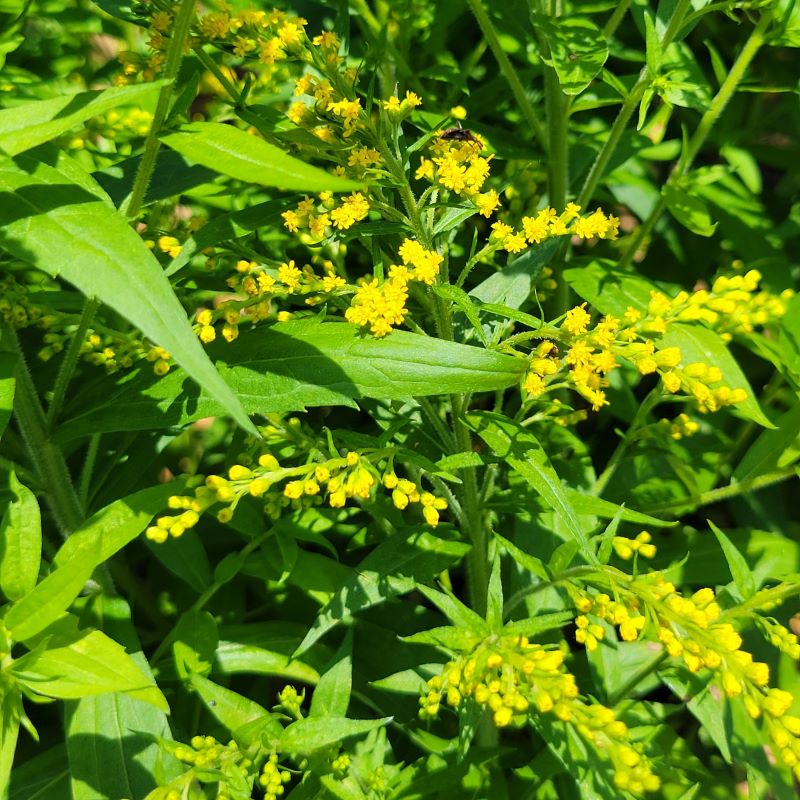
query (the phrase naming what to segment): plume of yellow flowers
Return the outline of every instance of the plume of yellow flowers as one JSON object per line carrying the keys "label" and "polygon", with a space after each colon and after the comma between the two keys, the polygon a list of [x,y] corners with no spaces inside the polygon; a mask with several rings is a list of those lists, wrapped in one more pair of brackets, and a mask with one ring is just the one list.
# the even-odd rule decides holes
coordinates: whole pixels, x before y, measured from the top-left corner
{"label": "plume of yellow flowers", "polygon": [[655,791],[660,787],[660,781],[640,745],[631,743],[627,725],[617,718],[613,710],[600,704],[582,699],[574,677],[564,666],[565,650],[531,642],[524,636],[496,636],[476,641],[470,650],[459,654],[444,666],[441,673],[428,680],[420,701],[420,715],[424,720],[437,716],[442,703],[458,709],[472,702],[491,711],[493,723],[499,728],[524,726],[532,717],[547,715],[568,726],[589,746],[611,764],[614,786],[638,796]]}

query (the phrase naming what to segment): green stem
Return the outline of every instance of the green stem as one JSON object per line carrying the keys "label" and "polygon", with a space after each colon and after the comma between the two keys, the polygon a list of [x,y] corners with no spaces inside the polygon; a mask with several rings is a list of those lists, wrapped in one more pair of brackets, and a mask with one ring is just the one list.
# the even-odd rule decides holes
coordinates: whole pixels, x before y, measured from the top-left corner
{"label": "green stem", "polygon": [[518,75],[501,45],[496,31],[480,0],[466,0],[469,5],[494,56],[502,73],[509,85],[515,100],[527,123],[533,132],[541,147],[546,150],[547,140],[544,130],[529,99],[526,94]]}
{"label": "green stem", "polygon": [[[675,187],[690,170],[696,157],[745,74],[751,62],[765,41],[767,30],[772,20],[772,14],[768,9],[761,17],[744,46],[722,85],[706,111],[666,183],[666,187]],[[649,235],[666,207],[665,196],[663,192],[646,220],[639,226],[619,264],[620,268],[626,268],[632,261],[642,244]]]}
{"label": "green stem", "polygon": [[633,439],[634,434],[644,425],[649,414],[663,396],[663,392],[660,387],[655,387],[643,400],[623,437],[612,454],[605,468],[595,483],[591,491],[591,495],[600,496],[614,474]]}
{"label": "green stem", "polygon": [[[638,79],[625,100],[600,151],[587,176],[577,202],[583,209],[590,202],[610,160],[626,128],[631,116],[654,78],[646,65],[641,71]],[[662,50],[669,46],[680,29],[685,15],[690,6],[691,0],[679,0],[668,25],[661,43]]]}
{"label": "green stem", "polygon": [[612,15],[609,19],[602,31],[603,37],[607,40],[611,39],[622,21],[630,6],[631,0],[621,0],[617,5]]}
{"label": "green stem", "polygon": [[46,489],[45,498],[56,522],[63,534],[67,536],[81,525],[84,517],[80,502],[74,488],[62,453],[49,439],[46,419],[15,330],[6,324],[3,328],[3,339],[13,347],[18,357],[15,392],[13,408],[16,419],[41,485]]}
{"label": "green stem", "polygon": [[762,489],[774,484],[784,481],[800,474],[795,466],[770,472],[752,479],[706,491],[693,497],[657,504],[647,508],[647,513],[654,514],[686,508],[696,508]]}
{"label": "green stem", "polygon": [[163,77],[169,82],[160,90],[151,127],[145,142],[144,150],[125,212],[128,218],[132,220],[137,218],[153,173],[160,144],[159,135],[168,113],[174,82],[177,77],[183,54],[184,45],[194,15],[196,0],[182,0],[175,18],[166,57]]}
{"label": "green stem", "polygon": [[90,325],[99,304],[95,298],[87,298],[85,302],[79,323],[60,366],[54,386],[51,400],[49,404],[46,419],[47,428],[51,432],[62,407],[65,395],[79,358],[81,349]]}
{"label": "green stem", "polygon": [[234,102],[237,107],[242,106],[242,95],[209,55],[203,49],[202,45],[196,45],[192,49],[200,61],[216,78]]}
{"label": "green stem", "polygon": [[440,442],[446,450],[454,451],[456,446],[456,442],[452,432],[447,427],[437,414],[433,405],[427,397],[421,397],[416,399],[424,415],[428,421],[435,430],[440,439]]}

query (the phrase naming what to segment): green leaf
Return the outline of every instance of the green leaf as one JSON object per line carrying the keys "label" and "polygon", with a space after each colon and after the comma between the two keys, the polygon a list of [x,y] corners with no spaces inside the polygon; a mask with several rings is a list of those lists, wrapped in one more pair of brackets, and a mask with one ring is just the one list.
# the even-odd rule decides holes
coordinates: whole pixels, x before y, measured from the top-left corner
{"label": "green leaf", "polygon": [[352,689],[352,664],[353,632],[351,628],[347,633],[343,642],[332,662],[322,675],[313,692],[309,714],[309,718],[315,718],[342,717],[346,716]]}
{"label": "green leaf", "polygon": [[332,175],[291,156],[260,138],[229,125],[212,122],[196,122],[183,127],[181,131],[163,136],[162,141],[169,147],[195,162],[229,176],[246,182],[285,189],[314,192],[331,191],[346,191],[363,189],[363,184]]}
{"label": "green leaf", "polygon": [[645,525],[660,527],[673,527],[677,525],[678,521],[668,521],[625,507],[604,499],[567,487],[566,492],[569,502],[576,514],[583,515],[589,515],[612,520],[618,513],[620,520]]}
{"label": "green leaf", "polygon": [[175,629],[173,652],[178,676],[183,680],[187,680],[191,674],[195,673],[205,676],[210,674],[219,640],[216,622],[214,618],[209,612],[193,609],[183,613]]}
{"label": "green leaf", "polygon": [[503,547],[515,561],[522,567],[530,572],[546,581],[550,581],[550,576],[543,562],[538,558],[525,552],[500,534],[494,533],[494,538],[500,541]]}
{"label": "green leaf", "polygon": [[41,557],[42,536],[39,506],[33,493],[19,482],[13,470],[9,477],[9,485],[14,498],[9,504],[0,522],[0,589],[9,601],[16,602],[35,587],[38,576]]}
{"label": "green leaf", "polygon": [[662,193],[665,199],[667,208],[676,220],[689,230],[698,235],[708,237],[713,235],[718,224],[713,222],[707,205],[703,200],[685,190],[667,184],[662,188]]}
{"label": "green leaf", "polygon": [[478,310],[468,294],[458,287],[448,284],[440,284],[433,287],[434,292],[441,297],[454,303],[465,315],[485,346],[489,344],[479,317]]}
{"label": "green leaf", "polygon": [[[179,762],[158,745],[157,738],[172,738],[165,710],[143,702],[128,694],[110,693],[66,703],[66,731],[73,800],[101,800],[114,797],[142,798],[159,783],[165,783],[182,772]],[[130,608],[122,598],[96,595],[82,616],[127,647],[130,658],[151,683],[154,677],[142,651],[131,618]]]}
{"label": "green leaf", "polygon": [[2,436],[12,415],[16,381],[15,376],[17,361],[16,354],[8,352],[0,352],[0,437]]}
{"label": "green leaf", "polygon": [[130,103],[139,103],[141,99],[168,83],[163,80],[153,82],[79,93],[31,102],[11,108],[0,110],[0,149],[7,154],[13,156],[58,137],[91,118]]}
{"label": "green leaf", "polygon": [[280,220],[280,213],[294,204],[285,198],[255,204],[245,209],[216,217],[193,234],[184,242],[178,255],[174,258],[164,273],[169,276],[181,269],[195,253],[224,241],[230,241],[247,235],[257,230],[276,225]]}
{"label": "green leaf", "polygon": [[11,669],[15,677],[31,691],[41,696],[62,699],[73,699],[113,692],[123,692],[165,711],[170,710],[166,700],[150,676],[146,675],[120,645],[99,630],[79,631],[77,618],[67,614],[46,632],[54,630],[53,641],[48,641],[44,649],[38,648],[15,661]]}
{"label": "green leaf", "polygon": [[486,443],[495,454],[502,458],[536,490],[553,510],[560,516],[570,534],[580,546],[584,556],[589,563],[596,563],[597,558],[589,543],[587,535],[570,503],[564,488],[541,445],[530,431],[502,415],[489,412],[473,412],[467,415],[467,423]]}
{"label": "green leaf", "polygon": [[298,720],[287,727],[279,741],[279,748],[281,752],[290,753],[297,755],[305,755],[356,736],[360,736],[370,731],[388,724],[394,718],[388,717],[372,720],[354,720],[341,717],[328,717],[323,719],[313,718]]}
{"label": "green leaf", "polygon": [[723,551],[735,585],[740,595],[742,600],[747,600],[755,594],[757,588],[754,577],[746,559],[730,540],[723,531],[711,521],[706,521],[714,533]]}
{"label": "green leaf", "polygon": [[268,711],[257,703],[231,690],[218,685],[197,674],[193,674],[190,678],[190,683],[213,716],[232,733],[253,723],[272,716]]}
{"label": "green leaf", "polygon": [[105,561],[143,531],[154,515],[166,507],[167,498],[177,490],[173,484],[149,488],[112,503],[94,515],[66,541],[54,559],[55,569],[36,586],[9,609],[5,616],[4,623],[16,641],[24,641],[41,632],[64,612],[82,589],[96,567]]}
{"label": "green leaf", "polygon": [[704,327],[680,323],[671,323],[668,328],[668,332],[660,339],[659,348],[674,347],[680,348],[683,365],[700,362],[718,367],[722,373],[723,382],[733,389],[742,388],[747,394],[747,400],[733,407],[737,413],[767,428],[776,428],[762,411],[751,387],[737,363],[718,334]]}
{"label": "green leaf", "polygon": [[424,585],[419,585],[418,590],[440,610],[452,624],[457,632],[487,636],[491,633],[491,629],[484,619],[474,611],[463,603],[449,590],[442,592]]}
{"label": "green leaf", "polygon": [[535,24],[542,27],[550,51],[550,55],[562,90],[567,95],[576,95],[582,92],[599,73],[608,57],[608,45],[600,29],[589,19],[576,16],[559,18],[556,24],[543,15],[535,15]]}
{"label": "green leaf", "polygon": [[505,625],[502,630],[503,635],[516,636],[522,635],[530,637],[536,636],[546,631],[560,628],[574,620],[575,616],[574,611],[562,611],[546,614],[538,614],[534,617],[510,622]]}
{"label": "green leaf", "polygon": [[501,560],[499,551],[495,548],[495,556],[493,560],[490,578],[487,588],[486,610],[487,608],[486,621],[494,631],[501,628],[503,623],[503,607],[504,601],[501,570]]}
{"label": "green leaf", "polygon": [[600,545],[598,552],[598,558],[601,564],[607,564],[610,558],[613,544],[613,540],[616,535],[621,519],[622,507],[610,522],[601,536]]}
{"label": "green leaf", "polygon": [[747,450],[735,470],[732,477],[737,482],[747,481],[769,472],[780,466],[786,466],[785,459],[788,454],[788,450],[796,441],[800,435],[800,402],[796,402],[794,406],[777,420],[777,427],[773,430],[763,431]]}
{"label": "green leaf", "polygon": [[249,432],[256,432],[236,397],[217,372],[191,329],[185,313],[155,257],[123,218],[99,198],[100,188],[91,193],[70,179],[68,172],[77,170],[75,164],[59,169],[25,155],[13,160],[0,158],[0,246],[19,258],[54,276],[59,276],[73,284],[88,297],[96,297],[136,325],[146,337],[166,349],[177,362]]}
{"label": "green leaf", "polygon": [[338,589],[328,604],[319,611],[313,624],[294,654],[295,657],[304,652],[337,624],[352,617],[355,613],[384,602],[389,598],[412,591],[417,587],[417,582],[429,580],[464,556],[469,549],[467,544],[438,537],[426,530],[412,531],[409,535],[395,534],[375,548],[358,566],[352,575]]}
{"label": "green leaf", "polygon": [[651,292],[659,290],[657,285],[636,273],[618,270],[611,261],[597,259],[592,261],[586,266],[567,269],[563,273],[563,278],[577,294],[603,314],[610,314],[621,317],[629,306],[641,312],[646,312],[650,299]]}
{"label": "green leaf", "polygon": [[15,767],[12,773],[9,788],[8,800],[50,800],[54,797],[69,797],[70,787],[70,778],[65,746],[61,743]]}
{"label": "green leaf", "polygon": [[497,304],[517,310],[528,301],[535,280],[558,248],[560,241],[559,237],[554,237],[538,245],[533,245],[504,269],[492,275],[470,291],[469,296],[486,304]]}
{"label": "green leaf", "polygon": [[15,755],[21,716],[23,712],[21,697],[18,690],[10,689],[5,689],[0,695],[0,796],[4,800]]}
{"label": "green leaf", "polygon": [[[381,339],[363,335],[357,327],[347,324],[306,319],[257,328],[238,337],[233,343],[217,342],[209,350],[228,384],[236,391],[250,414],[297,411],[313,406],[353,405],[353,400],[364,397],[403,400],[416,396],[498,390],[518,383],[526,367],[525,359],[399,330]],[[64,440],[102,431],[157,429],[222,413],[222,407],[208,393],[186,383],[185,376],[176,370],[159,379],[146,367],[141,373],[122,382],[110,375],[86,387],[67,408],[65,421],[60,424],[57,439]]]}

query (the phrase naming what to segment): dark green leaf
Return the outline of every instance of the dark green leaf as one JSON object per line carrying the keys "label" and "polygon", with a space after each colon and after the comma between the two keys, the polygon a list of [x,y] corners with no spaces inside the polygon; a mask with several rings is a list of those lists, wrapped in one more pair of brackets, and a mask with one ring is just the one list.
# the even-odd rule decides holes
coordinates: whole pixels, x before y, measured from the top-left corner
{"label": "dark green leaf", "polygon": [[7,426],[12,414],[16,381],[15,374],[17,362],[17,358],[15,354],[7,352],[0,352],[0,438]]}
{"label": "dark green leaf", "polygon": [[[239,395],[250,414],[304,410],[309,406],[352,405],[355,398],[368,397],[403,400],[416,396],[497,390],[518,383],[525,369],[526,361],[508,355],[398,330],[379,340],[365,335],[348,323],[326,323],[309,319],[258,328],[242,335],[232,343],[215,343],[210,350],[224,378]],[[147,367],[143,372],[120,383],[111,376],[87,387],[69,406],[56,438],[65,440],[95,432],[160,428],[220,414],[223,408],[203,391],[186,382],[185,376],[176,370],[158,380]]]}
{"label": "dark green leaf", "polygon": [[340,586],[332,599],[318,614],[311,628],[295,652],[295,656],[304,652],[320,638],[340,622],[351,618],[354,613],[384,602],[389,598],[415,590],[418,581],[427,581],[464,556],[470,547],[462,542],[445,540],[425,530],[404,534],[395,534],[375,548],[358,566],[353,575]]}
{"label": "dark green leaf", "polygon": [[191,609],[182,615],[175,629],[173,650],[178,676],[183,680],[187,680],[191,674],[195,673],[205,676],[210,674],[219,639],[216,622],[213,616],[206,611]]}
{"label": "dark green leaf", "polygon": [[349,704],[352,687],[352,664],[353,632],[351,628],[347,634],[333,661],[324,672],[313,692],[309,717],[325,718],[346,716]]}

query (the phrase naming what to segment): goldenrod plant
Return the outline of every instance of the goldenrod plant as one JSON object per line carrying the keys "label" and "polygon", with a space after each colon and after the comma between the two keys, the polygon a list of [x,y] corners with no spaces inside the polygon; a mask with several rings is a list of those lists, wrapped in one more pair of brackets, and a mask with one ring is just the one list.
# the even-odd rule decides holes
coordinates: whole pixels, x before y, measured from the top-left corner
{"label": "goldenrod plant", "polygon": [[800,786],[800,523],[795,496],[800,454],[800,252],[798,62],[800,6],[792,0],[516,0],[301,0],[275,8],[247,0],[1,0],[0,5],[0,655],[0,800],[463,800],[713,800],[794,799]]}

